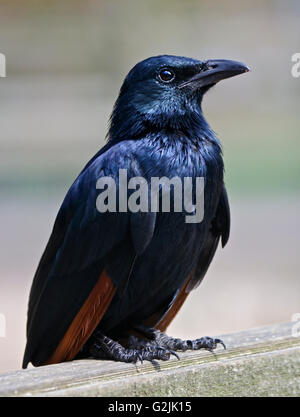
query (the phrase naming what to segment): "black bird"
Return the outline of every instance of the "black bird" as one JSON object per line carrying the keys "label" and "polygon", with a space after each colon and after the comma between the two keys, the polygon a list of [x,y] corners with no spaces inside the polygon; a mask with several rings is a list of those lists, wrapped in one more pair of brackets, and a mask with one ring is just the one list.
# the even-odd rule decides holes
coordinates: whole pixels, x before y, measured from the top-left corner
{"label": "black bird", "polygon": [[[241,63],[228,60],[214,60],[202,61],[184,57],[164,55],[149,58],[137,64],[128,74],[122,86],[112,113],[107,143],[86,165],[69,190],[58,213],[50,238],[39,264],[32,284],[28,307],[27,342],[23,363],[24,368],[30,362],[36,366],[60,362],[84,357],[105,358],[127,362],[158,359],[166,360],[178,350],[195,349],[214,349],[222,340],[204,337],[191,341],[171,338],[163,333],[178,311],[188,295],[202,280],[212,260],[220,239],[223,247],[228,241],[230,225],[229,205],[223,181],[223,163],[220,143],[203,116],[201,105],[204,94],[219,81],[248,71],[248,67]],[[149,184],[152,178],[179,178],[184,184],[184,178],[191,178],[194,185],[197,178],[204,178],[204,212],[202,221],[194,223],[187,222],[187,210],[175,210],[175,186],[171,188],[171,208],[169,212],[161,210],[126,210],[117,204],[116,210],[101,212],[96,205],[99,194],[99,179],[111,178],[115,180],[117,196],[124,192],[124,185],[119,177],[119,169],[126,170],[127,182],[134,177],[142,177]],[[195,202],[198,196],[193,186],[190,203]],[[159,205],[162,200],[162,185],[159,190]],[[133,190],[128,190],[128,196],[132,196]],[[135,203],[141,204],[141,196]]]}

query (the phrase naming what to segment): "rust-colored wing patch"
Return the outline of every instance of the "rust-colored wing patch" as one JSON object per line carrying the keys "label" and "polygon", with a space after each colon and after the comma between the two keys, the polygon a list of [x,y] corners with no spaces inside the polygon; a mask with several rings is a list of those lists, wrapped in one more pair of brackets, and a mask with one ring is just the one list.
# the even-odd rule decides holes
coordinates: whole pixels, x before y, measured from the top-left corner
{"label": "rust-colored wing patch", "polygon": [[102,318],[110,303],[116,291],[116,288],[104,269],[97,283],[73,320],[67,331],[52,355],[44,365],[51,364],[72,360],[91,335]]}
{"label": "rust-colored wing patch", "polygon": [[165,315],[161,312],[157,312],[143,322],[144,325],[154,327],[160,331],[165,332],[167,328],[170,324],[182,306],[184,302],[189,294],[186,289],[190,281],[190,275],[181,288],[172,305]]}
{"label": "rust-colored wing patch", "polygon": [[184,302],[189,294],[186,290],[188,284],[190,280],[190,276],[181,288],[173,304],[169,310],[166,314],[154,327],[161,331],[165,332],[167,328],[170,324],[182,306]]}

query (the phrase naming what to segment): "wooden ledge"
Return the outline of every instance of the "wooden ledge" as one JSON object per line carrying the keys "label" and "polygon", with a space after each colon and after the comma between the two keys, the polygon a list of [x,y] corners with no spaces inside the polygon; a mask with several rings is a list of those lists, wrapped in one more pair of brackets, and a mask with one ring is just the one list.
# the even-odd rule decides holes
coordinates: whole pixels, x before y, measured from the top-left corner
{"label": "wooden ledge", "polygon": [[300,396],[300,338],[292,336],[292,328],[295,323],[283,323],[220,336],[227,346],[227,351],[219,346],[214,355],[206,351],[197,351],[180,353],[180,361],[174,358],[167,362],[158,362],[154,365],[148,362],[138,366],[110,361],[83,360],[0,374],[0,396],[162,396]]}

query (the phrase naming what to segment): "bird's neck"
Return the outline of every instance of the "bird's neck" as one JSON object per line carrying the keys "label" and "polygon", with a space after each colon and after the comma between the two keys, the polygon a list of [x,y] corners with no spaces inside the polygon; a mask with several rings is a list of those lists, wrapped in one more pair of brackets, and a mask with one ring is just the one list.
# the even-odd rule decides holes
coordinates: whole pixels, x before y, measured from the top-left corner
{"label": "bird's neck", "polygon": [[137,140],[150,135],[160,134],[169,135],[183,135],[187,138],[199,143],[204,142],[210,142],[220,148],[220,144],[213,131],[204,117],[200,107],[199,109],[182,114],[171,115],[161,114],[153,114],[143,115],[132,112],[114,112],[111,118],[110,128],[108,134],[108,140],[115,142],[126,140]]}

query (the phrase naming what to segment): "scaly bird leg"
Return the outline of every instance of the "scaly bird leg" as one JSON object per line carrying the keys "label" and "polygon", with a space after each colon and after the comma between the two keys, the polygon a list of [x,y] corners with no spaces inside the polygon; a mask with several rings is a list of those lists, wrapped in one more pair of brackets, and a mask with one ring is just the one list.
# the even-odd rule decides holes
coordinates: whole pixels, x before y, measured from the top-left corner
{"label": "scaly bird leg", "polygon": [[195,350],[204,349],[208,350],[212,352],[216,348],[219,343],[226,349],[226,347],[224,343],[221,339],[213,338],[207,336],[203,337],[193,340],[184,340],[177,338],[173,338],[158,330],[154,328],[150,328],[145,326],[139,325],[134,328],[148,338],[148,340],[141,340],[134,336],[130,336],[129,341],[129,346],[131,347],[140,348],[144,347],[157,346],[174,351],[178,351]]}
{"label": "scaly bird leg", "polygon": [[161,360],[165,361],[170,359],[171,355],[178,357],[176,353],[171,350],[167,348],[156,345],[124,348],[122,345],[97,331],[95,335],[93,342],[89,348],[89,352],[93,359],[107,359],[129,363],[136,363],[139,359],[142,363],[144,359],[150,361],[155,360]]}

